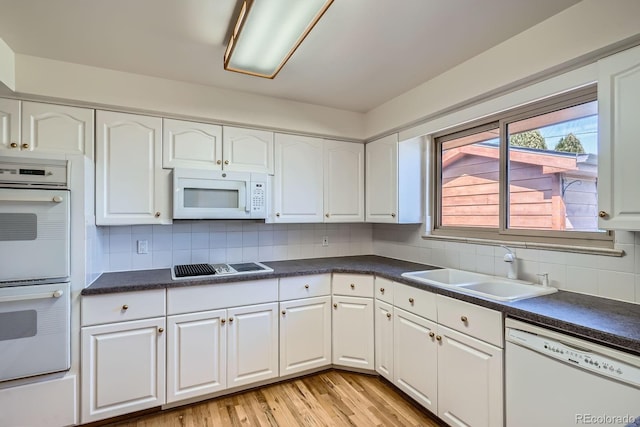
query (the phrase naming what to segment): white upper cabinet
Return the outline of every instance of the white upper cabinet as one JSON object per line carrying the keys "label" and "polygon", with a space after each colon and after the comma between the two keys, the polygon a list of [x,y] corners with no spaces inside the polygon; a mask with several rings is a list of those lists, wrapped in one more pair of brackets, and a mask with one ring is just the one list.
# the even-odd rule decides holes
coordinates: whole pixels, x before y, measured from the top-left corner
{"label": "white upper cabinet", "polygon": [[324,200],[325,222],[364,222],[364,145],[354,143],[324,140]]}
{"label": "white upper cabinet", "polygon": [[4,99],[0,98],[0,150],[8,149],[19,150],[20,148],[19,121],[20,101],[11,99]]}
{"label": "white upper cabinet", "polygon": [[640,47],[635,47],[599,61],[598,97],[599,111],[598,183],[599,229],[610,229],[640,230],[640,190],[637,184],[640,180],[640,171],[637,160],[640,156],[640,145],[637,140],[640,133],[640,122],[638,118],[640,109]]}
{"label": "white upper cabinet", "polygon": [[171,119],[163,119],[162,164],[163,168],[189,168],[218,170],[222,169],[222,126]]}
{"label": "white upper cabinet", "polygon": [[96,189],[96,224],[101,225],[136,224],[162,224],[171,223],[170,198],[170,170],[162,169],[161,148],[160,140],[161,136],[162,119],[154,117],[104,111],[97,111]]}
{"label": "white upper cabinet", "polygon": [[58,153],[63,154],[83,154],[93,160],[94,128],[94,110],[89,109],[41,103],[1,99],[0,104],[0,135],[1,141],[0,148],[18,152]]}
{"label": "white upper cabinet", "polygon": [[323,222],[323,140],[316,138],[283,134],[275,134],[275,170],[273,194],[274,204],[275,222]]}
{"label": "white upper cabinet", "polygon": [[423,199],[422,170],[424,145],[421,138],[416,138],[398,143],[397,133],[366,144],[366,221],[380,223],[419,223],[423,221],[422,209]]}
{"label": "white upper cabinet", "polygon": [[223,129],[223,169],[231,171],[244,171],[270,174],[274,175],[274,136],[273,132],[261,130],[238,128],[225,126]]}

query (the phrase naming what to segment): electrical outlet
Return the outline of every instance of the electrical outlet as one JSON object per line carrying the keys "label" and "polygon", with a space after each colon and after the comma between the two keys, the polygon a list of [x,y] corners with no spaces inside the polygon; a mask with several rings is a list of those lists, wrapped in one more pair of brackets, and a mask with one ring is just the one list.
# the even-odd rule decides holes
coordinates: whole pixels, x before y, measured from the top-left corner
{"label": "electrical outlet", "polygon": [[329,241],[328,236],[324,236],[322,242],[322,246],[327,246],[329,245]]}
{"label": "electrical outlet", "polygon": [[137,240],[137,253],[140,254],[148,254],[148,241],[146,240]]}

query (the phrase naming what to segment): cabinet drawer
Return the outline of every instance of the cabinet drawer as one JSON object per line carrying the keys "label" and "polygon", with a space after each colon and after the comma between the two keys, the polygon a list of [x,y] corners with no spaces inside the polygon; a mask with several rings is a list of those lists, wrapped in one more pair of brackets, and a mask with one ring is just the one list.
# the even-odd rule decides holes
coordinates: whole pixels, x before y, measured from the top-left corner
{"label": "cabinet drawer", "polygon": [[393,304],[394,291],[394,287],[396,283],[388,279],[376,276],[375,281],[374,290],[375,298],[381,300],[390,304]]}
{"label": "cabinet drawer", "polygon": [[374,294],[373,292],[374,278],[372,275],[337,273],[333,275],[333,294],[340,295],[367,297],[373,298]]}
{"label": "cabinet drawer", "polygon": [[167,311],[169,315],[201,311],[278,301],[278,279],[266,279],[241,282],[225,283],[188,287],[172,288],[167,290]]}
{"label": "cabinet drawer", "polygon": [[410,286],[398,283],[396,283],[394,289],[394,305],[407,311],[425,318],[435,321],[437,316],[436,301],[436,294]]}
{"label": "cabinet drawer", "polygon": [[329,274],[318,275],[300,276],[280,278],[279,281],[279,289],[280,301],[330,295],[331,291],[331,278]]}
{"label": "cabinet drawer", "polygon": [[83,326],[140,319],[163,316],[165,315],[165,289],[139,291],[116,293],[111,294],[83,296],[81,306],[81,322]]}
{"label": "cabinet drawer", "polygon": [[502,313],[496,311],[462,301],[440,295],[437,295],[438,323],[481,340],[485,341],[503,349],[503,322]]}

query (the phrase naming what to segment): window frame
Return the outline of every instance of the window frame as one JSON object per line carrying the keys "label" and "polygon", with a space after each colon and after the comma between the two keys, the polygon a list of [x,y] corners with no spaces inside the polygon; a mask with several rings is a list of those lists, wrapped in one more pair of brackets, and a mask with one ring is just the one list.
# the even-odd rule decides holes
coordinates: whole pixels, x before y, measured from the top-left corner
{"label": "window frame", "polygon": [[[577,231],[543,230],[507,228],[508,214],[508,151],[507,130],[510,123],[597,100],[597,86],[593,84],[579,89],[566,92],[520,106],[468,123],[435,133],[431,136],[434,162],[432,178],[433,210],[434,218],[431,234],[437,236],[459,238],[471,238],[497,241],[535,243],[568,246],[576,246],[606,248],[613,248],[614,236],[612,231],[599,232]],[[452,226],[442,226],[442,144],[450,140],[497,128],[499,132],[499,222],[498,228]]]}

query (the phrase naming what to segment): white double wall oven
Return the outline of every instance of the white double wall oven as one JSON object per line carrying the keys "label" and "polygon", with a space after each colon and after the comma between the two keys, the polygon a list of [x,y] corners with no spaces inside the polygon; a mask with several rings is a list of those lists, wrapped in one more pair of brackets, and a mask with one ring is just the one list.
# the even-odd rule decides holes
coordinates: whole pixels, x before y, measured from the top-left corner
{"label": "white double wall oven", "polygon": [[67,161],[0,157],[0,258],[1,262],[0,275],[0,353],[4,362],[0,365],[0,382],[70,369],[70,308],[71,296],[69,279],[70,273],[70,197]]}

